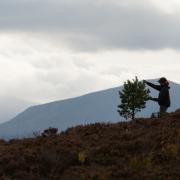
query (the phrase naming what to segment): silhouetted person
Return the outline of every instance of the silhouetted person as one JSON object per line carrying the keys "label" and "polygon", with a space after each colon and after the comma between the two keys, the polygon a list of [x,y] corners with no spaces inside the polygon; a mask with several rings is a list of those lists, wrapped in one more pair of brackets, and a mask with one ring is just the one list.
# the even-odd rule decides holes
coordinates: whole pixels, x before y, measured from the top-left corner
{"label": "silhouetted person", "polygon": [[161,114],[165,113],[170,106],[170,97],[169,92],[170,86],[169,88],[169,83],[166,78],[163,77],[161,78],[157,81],[161,84],[160,85],[156,85],[146,81],[147,80],[144,80],[142,81],[151,87],[159,91],[159,95],[158,98],[148,98],[151,100],[158,102],[158,103],[160,107],[160,114]]}

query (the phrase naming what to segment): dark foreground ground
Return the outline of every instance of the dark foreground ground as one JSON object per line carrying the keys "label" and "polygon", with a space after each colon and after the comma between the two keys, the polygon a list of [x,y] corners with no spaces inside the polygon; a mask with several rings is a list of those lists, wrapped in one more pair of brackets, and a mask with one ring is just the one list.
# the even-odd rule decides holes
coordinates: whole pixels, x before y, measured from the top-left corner
{"label": "dark foreground ground", "polygon": [[137,180],[145,179],[158,180],[176,180],[180,180],[180,112],[177,111],[162,118],[156,119],[139,119],[132,122],[112,124],[94,124],[86,126],[80,126],[66,130],[67,131],[55,136],[45,137],[37,137],[33,139],[17,140],[11,140],[10,142],[0,141],[0,180],[90,180],[88,179],[97,180],[136,179]]}

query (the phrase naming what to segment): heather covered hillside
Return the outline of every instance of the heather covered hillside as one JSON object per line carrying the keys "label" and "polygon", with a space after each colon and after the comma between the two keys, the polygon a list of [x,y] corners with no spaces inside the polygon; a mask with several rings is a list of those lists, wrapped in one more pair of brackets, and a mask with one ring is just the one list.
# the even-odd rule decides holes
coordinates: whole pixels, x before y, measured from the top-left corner
{"label": "heather covered hillside", "polygon": [[59,134],[46,137],[38,136],[36,138],[20,140],[10,140],[9,142],[1,141],[0,144],[0,179],[5,180],[13,179],[20,180],[60,180],[89,180],[87,179],[99,180],[134,179],[140,180],[140,178],[149,179],[179,179],[180,175],[180,111],[169,114],[161,118],[155,119],[137,119],[134,121],[126,122],[122,122],[114,124],[103,124],[99,123],[71,128]]}

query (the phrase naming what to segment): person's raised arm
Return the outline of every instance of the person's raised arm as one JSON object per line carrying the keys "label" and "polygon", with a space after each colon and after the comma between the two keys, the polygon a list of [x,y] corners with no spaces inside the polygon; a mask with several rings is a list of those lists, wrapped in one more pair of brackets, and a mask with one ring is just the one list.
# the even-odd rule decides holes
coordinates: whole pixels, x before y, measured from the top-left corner
{"label": "person's raised arm", "polygon": [[147,84],[149,86],[159,91],[161,90],[161,86],[160,85],[156,85],[149,82],[145,80],[142,81]]}

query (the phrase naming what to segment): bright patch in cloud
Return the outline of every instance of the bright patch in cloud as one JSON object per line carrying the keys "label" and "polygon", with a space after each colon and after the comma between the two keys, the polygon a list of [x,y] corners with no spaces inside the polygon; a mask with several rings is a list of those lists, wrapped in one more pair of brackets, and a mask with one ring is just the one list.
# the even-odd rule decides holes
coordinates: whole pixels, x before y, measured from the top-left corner
{"label": "bright patch in cloud", "polygon": [[180,1],[178,0],[172,0],[168,1],[162,0],[148,0],[151,4],[152,2],[154,6],[158,9],[166,13],[171,13],[169,14],[173,13],[177,13],[180,12]]}

